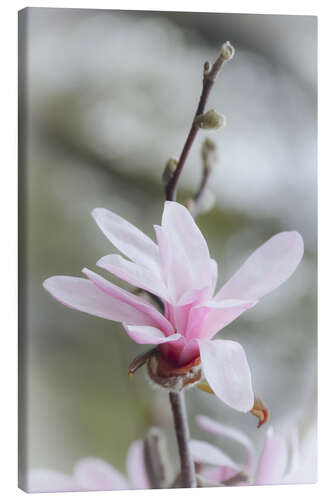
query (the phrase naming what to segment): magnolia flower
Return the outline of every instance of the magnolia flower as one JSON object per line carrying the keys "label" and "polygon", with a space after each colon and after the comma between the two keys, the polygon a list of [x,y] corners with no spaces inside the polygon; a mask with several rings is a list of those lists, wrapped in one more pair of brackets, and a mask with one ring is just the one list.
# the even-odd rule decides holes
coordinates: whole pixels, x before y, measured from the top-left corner
{"label": "magnolia flower", "polygon": [[49,469],[38,469],[32,470],[28,473],[27,482],[27,490],[31,493],[52,492],[112,490],[143,489],[151,488],[149,482],[146,472],[144,458],[144,448],[143,441],[139,440],[133,442],[129,448],[126,462],[127,478],[110,464],[98,458],[88,457],[81,459],[74,465],[72,476]]}
{"label": "magnolia flower", "polygon": [[235,463],[219,449],[208,443],[196,440],[192,440],[190,444],[192,455],[196,464],[208,464],[205,466],[199,465],[199,473],[204,483],[212,484],[241,485],[249,484],[258,485],[269,485],[293,482],[293,477],[300,467],[299,447],[297,431],[294,429],[291,435],[290,455],[288,458],[288,449],[286,440],[275,434],[272,427],[267,430],[263,449],[257,459],[254,446],[248,437],[240,431],[231,427],[222,424],[205,416],[198,416],[197,421],[200,428],[217,436],[225,436],[241,444],[247,452],[247,460],[244,466]]}
{"label": "magnolia flower", "polygon": [[[100,208],[95,209],[92,214],[101,230],[116,248],[131,260],[113,254],[100,258],[97,265],[132,285],[158,296],[164,304],[164,313],[159,312],[150,302],[111,283],[91,270],[82,269],[87,279],[65,276],[51,277],[44,282],[45,289],[58,301],[70,308],[122,323],[128,335],[138,344],[153,344],[157,346],[156,355],[148,366],[150,375],[160,380],[159,374],[175,374],[176,378],[191,373],[191,377],[187,382],[198,382],[202,371],[211,388],[222,401],[237,410],[247,412],[253,407],[254,401],[250,370],[243,347],[235,341],[221,339],[211,340],[215,335],[246,310],[253,307],[262,296],[278,287],[293,274],[303,255],[303,239],[297,232],[283,232],[274,236],[255,251],[221,289],[214,295],[217,278],[217,264],[210,256],[207,244],[189,211],[183,206],[175,202],[165,202],[161,226],[155,226],[157,244],[137,228],[113,212]],[[183,385],[170,387],[174,390],[183,389]]]}

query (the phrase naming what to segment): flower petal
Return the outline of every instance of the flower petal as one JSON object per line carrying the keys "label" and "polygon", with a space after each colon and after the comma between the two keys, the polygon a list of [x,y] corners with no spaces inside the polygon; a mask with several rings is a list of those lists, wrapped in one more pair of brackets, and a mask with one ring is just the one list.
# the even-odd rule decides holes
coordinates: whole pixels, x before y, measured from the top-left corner
{"label": "flower petal", "polygon": [[164,332],[155,327],[149,326],[135,326],[123,325],[127,333],[132,340],[139,344],[160,344],[168,342],[172,342],[177,340],[181,338],[181,334],[173,334],[169,336],[165,336]]}
{"label": "flower petal", "polygon": [[214,300],[221,300],[226,298],[253,299],[258,299],[278,287],[292,275],[302,258],[304,250],[304,244],[301,235],[295,231],[278,233],[253,252],[241,267],[222,288],[215,297]]}
{"label": "flower petal", "polygon": [[156,275],[152,270],[127,260],[119,255],[113,254],[102,257],[97,263],[97,266],[105,269],[116,276],[132,285],[150,292],[160,297],[167,299],[168,297],[168,293],[160,275]]}
{"label": "flower petal", "polygon": [[257,300],[247,300],[227,299],[218,302],[214,300],[205,302],[204,304],[194,307],[190,312],[188,324],[186,333],[186,337],[193,338],[210,339],[220,330],[236,319],[240,315],[245,311],[257,304]]}
{"label": "flower petal", "polygon": [[178,203],[169,201],[164,203],[164,209],[162,219],[162,227],[155,227],[163,266],[164,276],[168,287],[172,290],[175,301],[179,300],[184,293],[192,289],[201,289],[212,284],[211,272],[206,271],[211,269],[211,265],[208,247],[204,238],[190,213],[185,207]]}
{"label": "flower petal", "polygon": [[55,299],[70,308],[78,310],[106,319],[133,324],[147,324],[147,320],[151,323],[149,316],[126,303],[112,297],[106,293],[102,292],[94,283],[87,279],[65,276],[54,276],[44,281],[43,286]]}
{"label": "flower petal", "polygon": [[234,341],[217,339],[213,341],[200,339],[198,342],[200,349],[201,362],[204,374],[209,384],[215,393],[222,401],[238,411],[249,412],[253,406],[254,400],[250,371],[244,350],[240,344]]}
{"label": "flower petal", "polygon": [[86,268],[85,267],[82,271],[102,292],[119,301],[120,304],[125,304],[131,307],[133,311],[143,314],[145,318],[138,322],[129,321],[123,320],[123,322],[127,324],[155,326],[163,330],[168,335],[174,333],[174,329],[169,322],[154,306],[143,299],[111,283],[102,277]]}
{"label": "flower petal", "polygon": [[36,469],[28,472],[27,477],[27,491],[30,493],[49,493],[77,491],[81,491],[82,489],[79,485],[71,476],[55,471],[47,469]]}
{"label": "flower petal", "polygon": [[192,458],[195,463],[206,464],[220,466],[224,466],[229,467],[237,471],[241,470],[241,466],[235,463],[234,461],[218,448],[207,442],[192,439],[189,444],[190,444],[190,451]]}
{"label": "flower petal", "polygon": [[125,490],[130,488],[127,479],[121,473],[108,463],[100,459],[91,457],[80,459],[74,466],[74,477],[83,489],[90,491],[117,490]]}
{"label": "flower petal", "polygon": [[255,484],[258,485],[263,485],[280,484],[286,470],[287,462],[288,458],[287,453],[287,448],[285,440],[275,435],[271,426],[267,432],[264,448],[259,461]]}
{"label": "flower petal", "polygon": [[156,244],[140,230],[130,223],[118,215],[110,211],[103,208],[97,208],[93,210],[92,215],[100,228],[113,245],[133,261],[157,272],[159,272],[159,265],[158,248]]}
{"label": "flower petal", "polygon": [[206,416],[200,415],[196,417],[196,421],[200,428],[204,430],[217,436],[227,437],[236,441],[240,444],[245,447],[248,455],[247,471],[251,474],[254,472],[255,460],[255,449],[253,444],[249,438],[244,433],[237,429],[220,423]]}
{"label": "flower petal", "polygon": [[127,454],[126,465],[127,475],[129,479],[131,486],[135,489],[149,489],[150,486],[145,465],[144,452],[144,444],[142,440],[135,440],[130,446]]}

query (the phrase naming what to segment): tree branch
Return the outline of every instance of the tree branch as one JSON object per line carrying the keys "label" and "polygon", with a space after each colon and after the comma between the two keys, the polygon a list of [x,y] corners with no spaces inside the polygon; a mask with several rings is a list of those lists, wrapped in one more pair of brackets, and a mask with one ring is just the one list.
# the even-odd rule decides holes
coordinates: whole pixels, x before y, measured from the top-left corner
{"label": "tree branch", "polygon": [[194,488],[197,486],[196,481],[196,477],[194,463],[191,457],[189,446],[190,436],[186,410],[183,390],[182,392],[176,392],[170,391],[169,396],[173,415],[180,458],[181,468],[181,483],[182,487]]}
{"label": "tree branch", "polygon": [[195,120],[196,116],[203,114],[205,109],[208,98],[215,81],[224,63],[232,58],[234,53],[234,49],[229,42],[223,43],[223,45],[219,55],[215,62],[210,68],[210,62],[205,62],[204,66],[203,87],[198,106],[194,116],[193,122],[185,143],[175,171],[171,177],[165,188],[166,200],[172,201],[176,200],[176,191],[179,178],[192,145],[200,126]]}

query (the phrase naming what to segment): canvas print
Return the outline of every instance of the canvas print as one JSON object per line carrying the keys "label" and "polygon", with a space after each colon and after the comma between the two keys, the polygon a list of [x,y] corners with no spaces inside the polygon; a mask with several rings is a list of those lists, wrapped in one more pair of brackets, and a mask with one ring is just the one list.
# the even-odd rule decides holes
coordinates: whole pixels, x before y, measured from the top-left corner
{"label": "canvas print", "polygon": [[317,296],[316,172],[317,30],[316,17],[236,14],[28,8],[19,14],[19,487],[28,492],[56,492],[163,488],[232,487],[306,483],[316,482]]}

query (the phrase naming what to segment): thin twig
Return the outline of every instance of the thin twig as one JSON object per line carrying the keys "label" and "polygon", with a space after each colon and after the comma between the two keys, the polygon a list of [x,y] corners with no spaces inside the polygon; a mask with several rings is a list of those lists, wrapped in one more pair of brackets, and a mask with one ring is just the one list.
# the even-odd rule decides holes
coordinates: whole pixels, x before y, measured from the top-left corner
{"label": "thin twig", "polygon": [[193,119],[192,125],[185,143],[175,171],[171,177],[165,188],[166,200],[173,201],[176,199],[176,192],[177,184],[185,162],[194,140],[199,129],[199,124],[195,122],[195,118],[199,115],[203,114],[205,109],[208,98],[211,90],[220,70],[225,62],[232,58],[234,48],[227,42],[223,46],[217,59],[210,69],[210,63],[205,61],[204,68],[203,87],[198,106]]}
{"label": "thin twig", "polygon": [[183,390],[182,392],[176,392],[170,391],[169,396],[173,415],[180,458],[181,468],[181,483],[182,487],[194,488],[197,486],[196,481],[196,477],[194,463],[191,457],[189,446],[190,436],[186,410]]}

